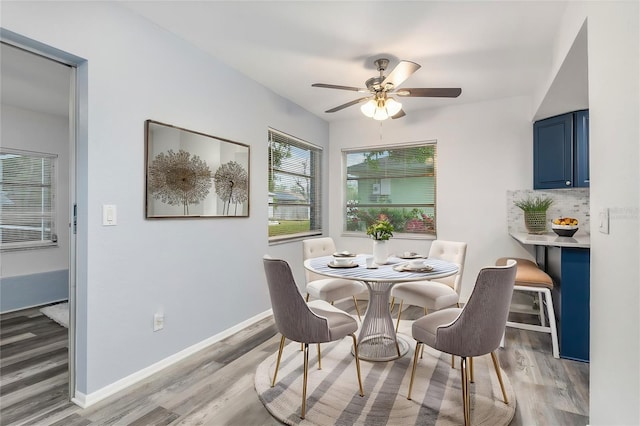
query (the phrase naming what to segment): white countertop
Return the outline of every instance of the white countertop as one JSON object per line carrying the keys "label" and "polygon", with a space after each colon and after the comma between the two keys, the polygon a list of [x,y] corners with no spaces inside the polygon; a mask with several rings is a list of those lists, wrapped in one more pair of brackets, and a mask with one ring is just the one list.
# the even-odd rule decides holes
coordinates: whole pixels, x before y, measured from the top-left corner
{"label": "white countertop", "polygon": [[578,231],[573,237],[561,237],[552,232],[539,235],[514,232],[510,233],[511,236],[522,244],[549,246],[566,247],[581,248],[590,248],[590,235],[586,233]]}

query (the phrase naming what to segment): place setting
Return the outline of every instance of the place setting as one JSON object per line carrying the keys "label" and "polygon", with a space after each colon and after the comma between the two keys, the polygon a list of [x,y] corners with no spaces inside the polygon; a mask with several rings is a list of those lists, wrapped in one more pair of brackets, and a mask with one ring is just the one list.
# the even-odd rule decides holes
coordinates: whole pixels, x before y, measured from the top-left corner
{"label": "place setting", "polygon": [[333,253],[331,261],[327,265],[328,267],[333,268],[353,268],[358,267],[358,263],[355,262],[356,254],[346,251],[337,252]]}
{"label": "place setting", "polygon": [[399,258],[406,260],[421,259],[425,259],[428,257],[426,256],[416,252],[410,251],[406,251],[395,255]]}
{"label": "place setting", "polygon": [[393,270],[400,272],[431,272],[434,270],[433,266],[426,263],[427,256],[421,254],[416,252],[410,251],[406,251],[395,255],[397,258],[408,261],[393,266]]}
{"label": "place setting", "polygon": [[430,265],[426,264],[423,258],[411,260],[408,262],[402,263],[394,266],[393,269],[399,272],[431,272],[435,269]]}

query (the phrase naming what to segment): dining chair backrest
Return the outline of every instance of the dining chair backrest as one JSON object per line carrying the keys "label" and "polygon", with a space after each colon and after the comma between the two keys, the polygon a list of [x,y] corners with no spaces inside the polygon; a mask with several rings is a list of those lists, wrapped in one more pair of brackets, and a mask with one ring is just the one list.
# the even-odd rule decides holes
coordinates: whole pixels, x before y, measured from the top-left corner
{"label": "dining chair backrest", "polygon": [[[322,237],[320,238],[316,238],[303,240],[303,260],[324,256],[332,255],[336,250],[335,243],[331,237]],[[307,283],[326,278],[326,277],[315,273],[305,269],[305,275]]]}
{"label": "dining chair backrest", "polygon": [[435,280],[436,281],[447,285],[454,289],[458,295],[460,295],[462,279],[467,247],[467,243],[441,240],[434,240],[431,245],[429,252],[428,257],[447,261],[457,265],[459,269],[458,274]]}
{"label": "dining chair backrest", "polygon": [[312,312],[305,301],[298,288],[289,265],[286,261],[265,256],[263,262],[269,290],[274,319],[279,332],[288,339],[299,342],[325,342],[330,340],[327,319],[321,317]]}
{"label": "dining chair backrest", "polygon": [[437,328],[435,343],[435,348],[448,353],[466,357],[472,357],[484,355],[493,351],[499,347],[505,328],[515,282],[516,268],[516,262],[510,258],[505,266],[495,266],[482,268],[478,275],[475,286],[468,300],[457,319],[451,323]]}

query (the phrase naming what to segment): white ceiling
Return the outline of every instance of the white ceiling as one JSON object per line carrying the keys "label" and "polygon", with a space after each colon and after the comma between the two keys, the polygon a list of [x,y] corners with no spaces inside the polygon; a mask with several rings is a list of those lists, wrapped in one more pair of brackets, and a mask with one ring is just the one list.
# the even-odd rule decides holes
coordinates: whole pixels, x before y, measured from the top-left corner
{"label": "white ceiling", "polygon": [[363,96],[356,92],[310,87],[315,82],[362,87],[367,79],[378,75],[372,60],[382,57],[391,59],[389,70],[401,59],[416,62],[423,66],[400,87],[462,87],[461,97],[454,99],[432,98],[401,98],[407,115],[413,110],[514,96],[532,94],[548,73],[552,54],[552,44],[558,30],[567,1],[361,1],[341,2],[335,1],[257,2],[231,1],[122,1],[124,5],[198,47],[282,96],[329,121],[362,116],[357,105],[328,115],[324,111]]}
{"label": "white ceiling", "polygon": [[[372,60],[382,57],[390,58],[390,70],[402,59],[416,62],[422,66],[400,87],[462,87],[462,95],[457,98],[399,98],[406,113],[420,109],[532,94],[548,74],[552,56],[552,45],[559,27],[567,1],[350,1],[286,1],[174,1],[120,1],[121,4],[210,54],[249,77],[324,119],[332,121],[362,116],[357,105],[329,115],[323,111],[364,96],[356,92],[310,87],[315,82],[364,87],[367,79],[378,75]],[[47,99],[44,87],[58,85],[68,89],[68,75],[60,64],[30,66],[22,54],[9,55],[2,45],[2,102],[35,103],[34,109],[53,108],[53,102],[65,114],[68,101],[61,101],[61,92],[54,93]],[[586,49],[579,55],[572,55],[583,61],[578,66],[568,67],[569,58],[563,68],[584,70],[582,80],[586,86]],[[567,81],[576,80],[572,70]],[[558,80],[555,86],[566,87]]]}

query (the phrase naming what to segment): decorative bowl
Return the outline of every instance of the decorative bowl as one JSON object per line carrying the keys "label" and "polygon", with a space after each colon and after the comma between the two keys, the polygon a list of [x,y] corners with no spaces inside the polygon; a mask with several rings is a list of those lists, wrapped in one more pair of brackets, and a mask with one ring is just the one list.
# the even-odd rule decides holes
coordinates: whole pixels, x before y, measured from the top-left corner
{"label": "decorative bowl", "polygon": [[333,256],[333,262],[335,265],[342,266],[346,266],[351,264],[353,260],[353,256]]}
{"label": "decorative bowl", "polygon": [[567,237],[572,237],[578,230],[579,229],[577,225],[560,225],[552,224],[552,229],[558,236]]}
{"label": "decorative bowl", "polygon": [[414,259],[416,260],[411,260],[408,262],[411,268],[419,268],[424,267],[425,263],[424,264],[424,259]]}
{"label": "decorative bowl", "polygon": [[337,252],[333,253],[333,257],[338,258],[351,258],[356,257],[356,254],[346,251],[340,251],[342,252]]}

